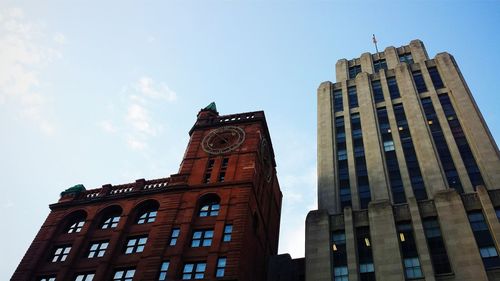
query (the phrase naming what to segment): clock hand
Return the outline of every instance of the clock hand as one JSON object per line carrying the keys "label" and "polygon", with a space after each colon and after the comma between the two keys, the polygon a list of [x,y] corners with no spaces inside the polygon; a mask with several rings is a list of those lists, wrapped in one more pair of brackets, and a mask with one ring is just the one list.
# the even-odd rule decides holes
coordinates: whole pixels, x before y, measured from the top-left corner
{"label": "clock hand", "polygon": [[215,134],[215,136],[216,136],[221,140],[227,144],[228,142],[228,140],[218,134]]}

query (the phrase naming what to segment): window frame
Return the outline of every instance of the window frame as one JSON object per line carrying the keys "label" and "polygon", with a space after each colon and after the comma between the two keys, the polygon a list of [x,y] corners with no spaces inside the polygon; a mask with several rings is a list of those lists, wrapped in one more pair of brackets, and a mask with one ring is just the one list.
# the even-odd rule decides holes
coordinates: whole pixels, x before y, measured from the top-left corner
{"label": "window frame", "polygon": [[[87,272],[85,273],[77,273],[74,280],[77,281],[92,281],[95,276],[95,272]],[[91,279],[88,279],[89,278]]]}
{"label": "window frame", "polygon": [[101,229],[109,229],[116,228],[118,225],[121,218],[121,215],[117,214],[111,214],[107,216],[106,216],[102,222],[100,226]]}
{"label": "window frame", "polygon": [[[142,253],[144,250],[147,243],[148,237],[147,235],[139,235],[141,236],[136,236],[128,237],[125,246],[124,254],[126,255],[138,253]],[[131,241],[135,241],[132,243],[131,245]],[[128,250],[131,249],[130,251]]]}
{"label": "window frame", "polygon": [[[181,280],[194,280],[205,279],[205,273],[207,265],[207,263],[205,262],[186,262],[188,263],[184,263],[184,266],[182,272],[182,276]],[[187,266],[191,266],[191,270],[187,271],[186,270]],[[202,267],[203,271],[199,270],[199,267]]]}
{"label": "window frame", "polygon": [[191,248],[208,247],[212,246],[212,241],[214,237],[214,230],[212,229],[203,229],[199,230],[193,230],[191,242]]}
{"label": "window frame", "polygon": [[[91,243],[87,252],[87,258],[91,259],[94,258],[99,258],[104,256],[106,251],[109,246],[109,240],[101,240],[103,241],[99,241],[91,242]],[[94,250],[93,247],[96,246],[96,247]],[[102,252],[102,256],[101,254]],[[91,255],[92,253],[92,257]]]}
{"label": "window frame", "polygon": [[170,266],[170,262],[169,260],[164,260],[160,266],[160,270],[158,276],[158,280],[160,281],[167,280],[168,275],[167,277],[168,270]]}
{"label": "window frame", "polygon": [[227,265],[227,258],[225,257],[219,257],[217,261],[215,273],[215,277],[217,278],[221,278],[224,277],[225,273],[225,269]]}
{"label": "window frame", "polygon": [[84,224],[85,226],[85,218],[77,218],[79,219],[74,219],[71,224],[70,223],[66,229],[66,233],[70,234],[74,233],[78,233],[82,231]]}
{"label": "window frame", "polygon": [[174,227],[176,228],[172,228],[169,244],[169,246],[175,246],[177,243],[177,241],[180,236],[180,228],[178,227]]}
{"label": "window frame", "polygon": [[223,237],[222,242],[230,242],[232,240],[233,224],[226,224],[224,227]]}
{"label": "window frame", "polygon": [[[136,269],[134,268],[122,268],[120,269],[116,269],[113,274],[113,278],[112,281],[132,281],[136,272]],[[117,277],[118,272],[119,273],[121,273],[121,276]],[[131,273],[131,276],[129,276],[129,273]]]}
{"label": "window frame", "polygon": [[52,252],[51,259],[49,260],[53,263],[60,262],[65,262],[67,259],[71,251],[72,247],[71,245],[59,245],[61,246],[56,246]]}

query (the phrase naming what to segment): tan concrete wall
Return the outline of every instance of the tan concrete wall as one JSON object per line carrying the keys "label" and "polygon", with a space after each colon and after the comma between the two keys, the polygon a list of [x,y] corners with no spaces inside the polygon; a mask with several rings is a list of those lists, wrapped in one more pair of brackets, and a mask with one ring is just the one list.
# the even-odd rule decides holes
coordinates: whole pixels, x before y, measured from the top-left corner
{"label": "tan concrete wall", "polygon": [[415,238],[418,253],[422,271],[426,281],[435,281],[434,273],[430,254],[427,243],[420,213],[417,202],[415,198],[408,198],[408,204],[410,212]]}
{"label": "tan concrete wall", "polygon": [[377,122],[371,89],[371,83],[367,74],[365,73],[361,73],[356,77],[356,82],[358,93],[359,109],[362,129],[366,163],[368,172],[372,200],[380,200],[389,199],[388,183],[386,179],[385,166],[385,162],[383,158],[380,141]]}
{"label": "tan concrete wall", "polygon": [[358,273],[359,271],[357,259],[357,249],[355,232],[354,228],[353,219],[352,209],[347,206],[344,210],[344,218],[345,228],[346,242],[347,262],[348,272],[349,276],[348,277],[349,281],[358,281]]}
{"label": "tan concrete wall", "polygon": [[342,59],[336,62],[336,82],[340,82],[349,79],[348,74],[348,62],[346,59]]}
{"label": "tan concrete wall", "polygon": [[331,271],[330,235],[329,224],[329,215],[325,210],[310,211],[306,219],[306,232],[305,255],[305,261],[306,281],[331,281],[332,272]]}
{"label": "tan concrete wall", "polygon": [[455,280],[465,280],[484,281],[488,280],[477,245],[460,196],[453,190],[447,190],[436,193],[434,198],[437,213],[443,237],[452,269],[455,275]]}
{"label": "tan concrete wall", "polygon": [[388,200],[373,202],[369,203],[369,212],[370,232],[376,278],[377,280],[392,281],[400,281],[405,279],[402,262],[394,219],[392,206]]}
{"label": "tan concrete wall", "polygon": [[409,45],[413,59],[415,63],[422,63],[427,60],[429,59],[427,52],[423,43],[419,40],[412,40]]}
{"label": "tan concrete wall", "polygon": [[[428,89],[428,94],[431,99],[434,108],[444,136],[449,149],[452,156],[453,161],[461,182],[463,189],[465,193],[469,193],[474,191],[461,156],[448,123],[446,116],[440,103],[439,98],[427,68],[423,62],[420,66],[422,74]],[[447,175],[443,174],[445,181],[446,183],[446,176]]]}
{"label": "tan concrete wall", "polygon": [[399,57],[396,48],[391,46],[392,47],[387,47],[384,51],[386,59],[386,61],[388,69],[392,69],[396,68],[399,63]]}
{"label": "tan concrete wall", "polygon": [[317,153],[318,193],[318,209],[325,209],[332,213],[340,211],[335,207],[339,204],[336,204],[338,195],[334,187],[336,184],[336,179],[334,171],[334,159],[336,159],[333,147],[334,138],[333,125],[334,116],[333,118],[331,90],[332,84],[329,82],[323,82],[318,89],[317,95],[318,107],[318,118]]}
{"label": "tan concrete wall", "polygon": [[500,250],[500,223],[496,215],[495,209],[490,199],[487,189],[483,186],[479,186],[477,189],[477,193],[481,204],[482,210],[485,216],[485,219],[489,227],[490,232],[492,235],[497,250],[500,254],[499,248]]}
{"label": "tan concrete wall", "polygon": [[370,53],[363,53],[360,58],[362,72],[365,72],[369,74],[373,74],[374,73],[373,69],[373,65],[372,56]]}
{"label": "tan concrete wall", "polygon": [[498,184],[500,181],[500,154],[497,146],[473,98],[471,93],[456,64],[452,56],[447,53],[439,53],[435,59],[438,69],[445,84],[449,90],[449,95],[472,151],[480,168],[487,189],[495,189],[500,188]]}
{"label": "tan concrete wall", "polygon": [[413,83],[413,77],[407,64],[400,64],[395,70],[397,82],[399,87],[408,125],[411,133],[416,154],[429,198],[437,191],[446,189],[446,187],[437,153],[434,148],[431,135],[426,122],[420,103],[419,98]]}

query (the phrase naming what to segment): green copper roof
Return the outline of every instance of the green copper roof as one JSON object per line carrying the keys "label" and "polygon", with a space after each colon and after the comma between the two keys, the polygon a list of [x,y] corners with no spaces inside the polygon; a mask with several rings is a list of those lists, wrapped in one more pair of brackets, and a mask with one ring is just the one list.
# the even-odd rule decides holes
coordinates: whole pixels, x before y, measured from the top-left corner
{"label": "green copper roof", "polygon": [[83,184],[78,184],[74,186],[69,188],[62,192],[61,191],[61,196],[63,196],[67,194],[74,193],[80,193],[87,190],[86,189]]}
{"label": "green copper roof", "polygon": [[210,110],[216,112],[217,112],[216,106],[215,102],[212,102],[202,110]]}

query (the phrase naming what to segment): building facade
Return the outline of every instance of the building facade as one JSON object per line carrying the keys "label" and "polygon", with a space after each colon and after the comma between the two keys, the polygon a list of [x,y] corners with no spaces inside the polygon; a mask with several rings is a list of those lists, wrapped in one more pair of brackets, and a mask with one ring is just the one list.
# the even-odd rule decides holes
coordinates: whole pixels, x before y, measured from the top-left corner
{"label": "building facade", "polygon": [[430,59],[421,40],[414,40],[409,45],[396,48],[391,46],[376,54],[365,53],[353,60],[340,59],[336,65],[336,83],[323,82],[318,89],[318,209],[309,213],[306,220],[306,281],[341,280],[357,281],[374,280],[384,281],[419,280],[500,280],[500,260],[498,255],[500,247],[500,156],[498,148],[453,57],[447,53],[440,53]]}
{"label": "building facade", "polygon": [[274,155],[264,113],[260,111],[223,116],[219,116],[214,103],[199,112],[196,123],[190,131],[190,139],[178,173],[166,178],[151,180],[140,179],[132,183],[117,185],[104,185],[100,188],[88,190],[79,185],[64,191],[57,203],[50,205],[51,211],[18,267],[11,280],[49,281],[146,280],[222,280],[261,281],[266,279],[269,256],[277,254],[282,194],[276,176]]}

